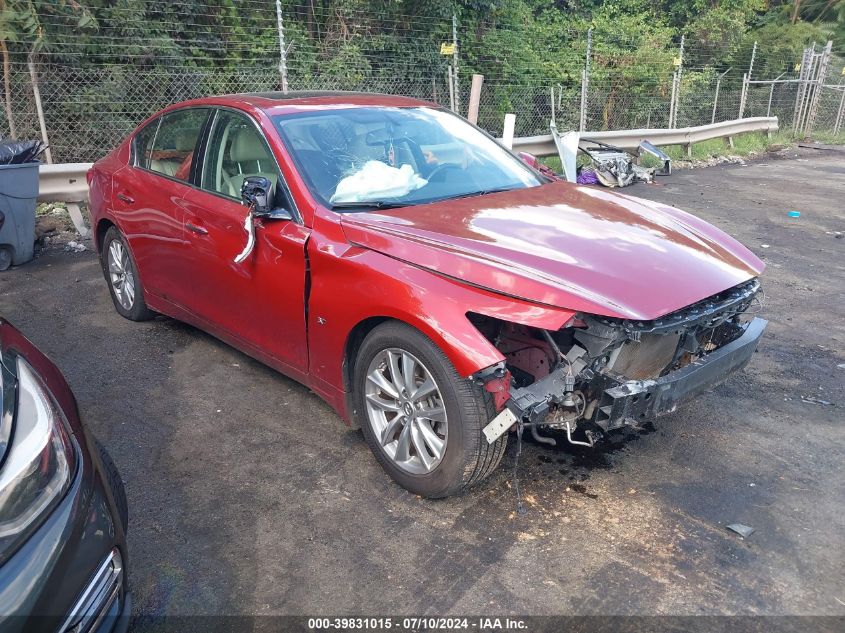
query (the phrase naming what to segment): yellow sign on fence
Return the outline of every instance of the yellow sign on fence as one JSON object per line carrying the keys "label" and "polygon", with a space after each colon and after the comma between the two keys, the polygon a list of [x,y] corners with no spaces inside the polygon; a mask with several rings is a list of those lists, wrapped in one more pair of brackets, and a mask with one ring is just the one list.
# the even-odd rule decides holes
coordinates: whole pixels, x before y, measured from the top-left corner
{"label": "yellow sign on fence", "polygon": [[444,42],[441,43],[440,52],[441,55],[453,55],[455,52],[455,43],[448,43]]}

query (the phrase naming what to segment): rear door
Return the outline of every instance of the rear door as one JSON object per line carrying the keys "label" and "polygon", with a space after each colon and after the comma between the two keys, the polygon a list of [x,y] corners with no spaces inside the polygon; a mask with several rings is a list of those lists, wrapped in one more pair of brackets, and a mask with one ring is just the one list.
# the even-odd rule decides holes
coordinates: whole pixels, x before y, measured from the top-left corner
{"label": "rear door", "polygon": [[131,163],[114,174],[112,194],[112,207],[120,229],[125,234],[137,264],[142,282],[147,291],[178,303],[185,300],[183,273],[185,261],[184,214],[180,201],[188,189],[196,163],[195,159],[198,142],[210,112],[210,108],[187,108],[168,113],[150,122],[135,135]]}
{"label": "rear door", "polygon": [[[299,219],[275,158],[258,123],[244,112],[220,108],[213,119],[196,182],[199,186],[186,191],[182,202],[185,212],[186,239],[189,244],[188,283],[192,293],[190,309],[209,323],[293,368],[304,371],[307,367],[307,357],[304,302],[306,273],[305,246],[309,231]],[[241,264],[233,262],[248,242],[244,224],[249,211],[240,201],[241,184],[246,176],[263,176],[272,181],[274,206],[285,208],[293,213],[295,220],[256,220],[256,242],[251,255]]]}

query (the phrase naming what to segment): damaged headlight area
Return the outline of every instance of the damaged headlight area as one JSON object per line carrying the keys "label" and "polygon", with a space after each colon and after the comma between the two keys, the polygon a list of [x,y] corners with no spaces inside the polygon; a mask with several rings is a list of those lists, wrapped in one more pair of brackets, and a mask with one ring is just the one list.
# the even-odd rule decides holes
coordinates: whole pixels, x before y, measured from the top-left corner
{"label": "damaged headlight area", "polygon": [[510,378],[504,421],[499,420],[500,429],[508,420],[521,422],[538,441],[554,444],[554,439],[540,435],[541,428],[563,430],[571,443],[592,446],[604,433],[627,426],[637,427],[646,420],[675,410],[679,404],[717,384],[749,362],[767,322],[751,315],[760,297],[760,283],[754,279],[687,307],[652,321],[635,321],[579,314],[564,327],[554,332],[517,325],[478,315],[469,315],[474,324],[505,355],[505,366],[478,376],[496,396],[504,374]]}

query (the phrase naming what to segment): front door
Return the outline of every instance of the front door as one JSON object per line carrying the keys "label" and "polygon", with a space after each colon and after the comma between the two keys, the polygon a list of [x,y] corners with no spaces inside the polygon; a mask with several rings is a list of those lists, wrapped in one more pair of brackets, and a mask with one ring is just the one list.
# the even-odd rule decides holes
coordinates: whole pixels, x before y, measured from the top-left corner
{"label": "front door", "polygon": [[306,331],[304,302],[306,274],[305,245],[310,231],[296,221],[256,220],[256,243],[250,256],[240,264],[234,261],[248,242],[244,226],[248,210],[240,201],[241,184],[246,176],[264,176],[273,182],[276,205],[292,210],[292,205],[275,158],[255,121],[243,113],[222,109],[216,112],[198,180],[200,187],[187,190],[182,201],[190,267],[191,301],[188,308],[211,325],[301,372],[307,369]]}

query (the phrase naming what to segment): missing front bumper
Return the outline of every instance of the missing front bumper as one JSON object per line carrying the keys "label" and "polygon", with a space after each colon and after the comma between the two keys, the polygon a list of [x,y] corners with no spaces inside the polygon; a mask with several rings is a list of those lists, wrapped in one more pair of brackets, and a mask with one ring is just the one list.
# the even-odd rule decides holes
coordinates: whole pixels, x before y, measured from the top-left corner
{"label": "missing front bumper", "polygon": [[621,427],[627,424],[634,425],[646,419],[675,411],[680,404],[722,382],[731,374],[748,365],[768,322],[761,318],[754,318],[748,324],[743,334],[733,341],[682,368],[654,380],[630,381],[620,382],[604,390],[593,421],[605,431]]}
{"label": "missing front bumper", "polygon": [[734,340],[681,368],[655,379],[643,380],[627,380],[623,377],[610,373],[593,374],[589,387],[598,396],[596,406],[585,407],[583,399],[581,408],[567,409],[567,366],[561,366],[542,379],[524,388],[512,389],[507,405],[517,418],[536,430],[539,425],[571,430],[579,422],[591,423],[603,431],[610,431],[627,425],[636,426],[649,419],[674,411],[679,405],[723,381],[731,374],[743,368],[750,360],[767,325],[767,320],[755,318],[745,325],[743,333]]}

